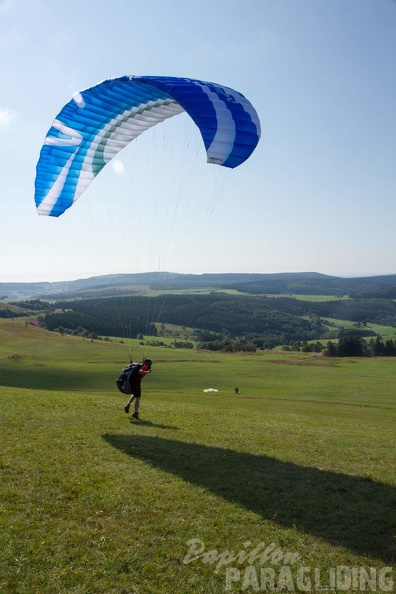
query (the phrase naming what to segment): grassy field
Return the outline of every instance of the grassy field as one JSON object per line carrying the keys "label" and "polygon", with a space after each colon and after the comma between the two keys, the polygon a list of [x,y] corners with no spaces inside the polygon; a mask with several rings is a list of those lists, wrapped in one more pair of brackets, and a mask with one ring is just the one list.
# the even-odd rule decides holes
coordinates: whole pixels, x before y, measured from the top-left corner
{"label": "grassy field", "polygon": [[[396,340],[396,328],[392,326],[388,326],[372,323],[368,323],[361,329],[373,330],[377,334],[381,336],[384,341],[389,339]],[[349,320],[345,320],[332,318],[326,318],[321,318],[324,322],[329,324],[329,330],[334,329],[352,329],[357,327],[355,323]]]}
{"label": "grassy field", "polygon": [[[21,320],[0,320],[0,411],[2,438],[0,457],[0,592],[54,594],[204,593],[270,591],[319,591],[319,585],[333,592],[372,591],[393,591],[388,569],[395,561],[396,488],[395,455],[396,397],[396,359],[327,359],[310,354],[271,352],[241,355],[154,348],[147,353],[154,360],[153,373],[144,380],[140,421],[133,421],[124,412],[125,397],[115,390],[115,380],[128,355],[125,345],[58,335],[26,324]],[[134,359],[140,359],[145,347],[134,346]],[[218,393],[203,394],[207,387],[218,388]],[[237,397],[234,393],[235,384],[241,389]],[[347,568],[355,568],[350,578]]]}
{"label": "grassy field", "polygon": [[349,296],[347,295],[338,296],[334,295],[313,295],[297,294],[293,294],[292,297],[299,300],[314,302],[319,302],[336,301],[349,299]]}

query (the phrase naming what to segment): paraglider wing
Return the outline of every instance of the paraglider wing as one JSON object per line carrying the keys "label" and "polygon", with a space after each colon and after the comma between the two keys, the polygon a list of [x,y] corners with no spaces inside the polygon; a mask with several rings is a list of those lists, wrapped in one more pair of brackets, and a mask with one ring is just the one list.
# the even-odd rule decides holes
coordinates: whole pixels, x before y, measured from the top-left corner
{"label": "paraglider wing", "polygon": [[232,89],[215,84],[191,79],[169,77],[133,76],[125,76],[106,80],[75,95],[71,101],[65,105],[54,121],[45,139],[37,166],[35,185],[35,201],[39,215],[59,216],[75,202],[105,165],[121,150],[139,135],[153,126],[184,111],[188,113],[200,130],[206,150],[208,162],[232,168],[242,164],[251,154],[257,145],[260,135],[260,124],[256,111],[245,97]]}
{"label": "paraglider wing", "polygon": [[217,84],[190,79],[184,79],[172,77],[146,77],[134,78],[164,91],[178,102],[196,123],[201,133],[207,153],[208,162],[217,164],[232,168],[236,167],[242,163],[251,155],[258,143],[260,136],[260,123],[257,113],[249,101],[240,93],[232,89]]}

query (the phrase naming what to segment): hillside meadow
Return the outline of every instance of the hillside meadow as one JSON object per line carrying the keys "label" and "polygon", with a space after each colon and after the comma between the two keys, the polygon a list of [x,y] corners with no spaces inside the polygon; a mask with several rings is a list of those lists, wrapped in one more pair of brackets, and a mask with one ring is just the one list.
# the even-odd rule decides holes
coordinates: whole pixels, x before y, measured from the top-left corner
{"label": "hillside meadow", "polygon": [[[123,410],[126,398],[116,390],[115,379],[128,358],[128,345],[59,335],[27,324],[23,319],[0,320],[0,409],[2,444],[0,455],[0,592],[55,594],[203,593],[271,591],[340,592],[394,590],[396,504],[395,441],[396,411],[396,359],[327,359],[319,355],[273,351],[241,354],[144,347],[137,340],[131,347],[135,361],[149,355],[154,361],[153,372],[142,385],[141,421],[133,421]],[[202,392],[212,386],[218,393]]]}

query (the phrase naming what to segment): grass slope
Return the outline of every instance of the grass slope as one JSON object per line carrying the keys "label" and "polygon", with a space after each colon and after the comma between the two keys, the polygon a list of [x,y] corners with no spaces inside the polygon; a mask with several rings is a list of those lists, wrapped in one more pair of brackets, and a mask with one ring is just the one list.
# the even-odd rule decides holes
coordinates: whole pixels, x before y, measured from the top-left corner
{"label": "grass slope", "polygon": [[[310,355],[278,353],[240,355],[152,348],[149,354],[155,361],[153,374],[144,380],[140,422],[132,422],[123,410],[125,398],[115,390],[114,380],[126,356],[126,346],[55,335],[17,321],[0,321],[0,413],[3,438],[0,459],[0,592],[11,593],[101,594],[225,592],[226,565],[214,571],[219,560],[214,552],[185,564],[189,539],[199,539],[207,551],[250,551],[261,542],[274,553],[264,564],[278,576],[280,566],[289,566],[295,588],[299,567],[320,569],[326,586],[329,570],[338,566],[382,568],[395,562],[396,491],[394,449],[396,360],[328,360]],[[233,591],[242,591],[244,573],[249,561],[229,563],[241,571],[241,580],[229,584]],[[294,564],[284,559],[287,553],[300,557]],[[205,387],[217,387],[218,394],[203,394]],[[254,591],[254,582],[245,583],[245,591]],[[259,573],[260,558],[251,563]],[[238,383],[241,395],[232,393]]]}

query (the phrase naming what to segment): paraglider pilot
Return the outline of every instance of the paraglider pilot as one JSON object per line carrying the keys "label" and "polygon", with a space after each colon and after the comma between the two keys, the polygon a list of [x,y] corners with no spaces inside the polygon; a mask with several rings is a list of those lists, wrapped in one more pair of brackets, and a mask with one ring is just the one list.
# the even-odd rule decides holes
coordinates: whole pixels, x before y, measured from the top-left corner
{"label": "paraglider pilot", "polygon": [[129,413],[130,406],[134,401],[134,413],[132,414],[132,418],[139,419],[139,410],[141,394],[141,382],[144,377],[151,372],[152,360],[146,357],[143,362],[142,366],[138,373],[134,382],[131,387],[132,391],[131,396],[129,400],[124,409],[127,414]]}

